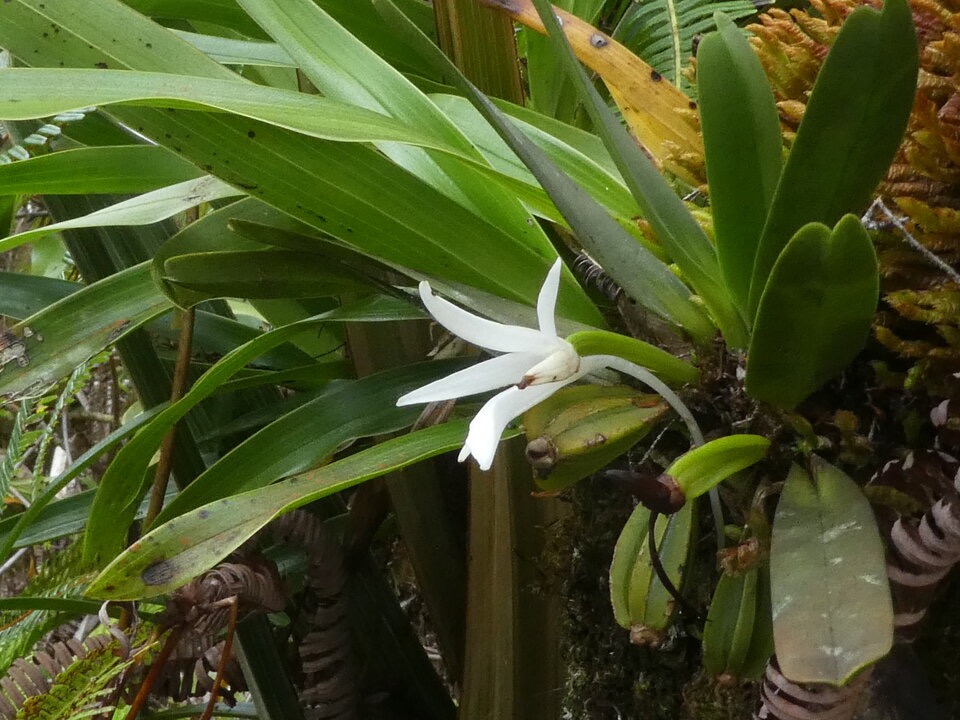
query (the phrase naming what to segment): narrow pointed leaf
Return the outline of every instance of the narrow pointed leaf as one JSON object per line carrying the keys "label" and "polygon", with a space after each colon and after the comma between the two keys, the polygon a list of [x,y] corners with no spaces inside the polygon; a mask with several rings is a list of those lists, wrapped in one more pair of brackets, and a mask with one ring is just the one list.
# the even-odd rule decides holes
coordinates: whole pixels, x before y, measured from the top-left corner
{"label": "narrow pointed leaf", "polygon": [[769,275],[782,249],[801,226],[814,221],[833,226],[844,213],[861,213],[897,152],[911,110],[916,89],[918,60],[917,39],[910,8],[906,0],[885,0],[882,12],[863,5],[848,16],[828,54],[813,89],[774,198],[753,269],[750,293],[751,314],[756,313]]}
{"label": "narrow pointed leaf", "polygon": [[144,145],[126,145],[122,146],[77,148],[31,158],[27,160],[0,166],[0,194],[127,194],[142,193],[202,176],[202,171],[164,148]]}
{"label": "narrow pointed leaf", "polygon": [[172,305],[150,281],[150,267],[144,263],[86,287],[48,306],[9,329],[12,337],[7,348],[0,352],[0,392],[16,394],[38,391],[69,373],[79,364],[136,328],[170,309]]}
{"label": "narrow pointed leaf", "polygon": [[[121,122],[282,211],[365,254],[378,256],[390,263],[454,281],[532,305],[542,276],[554,258],[545,237],[531,238],[527,222],[506,232],[394,164],[375,149],[355,143],[337,143],[310,138],[275,126],[223,113],[112,106],[108,111]],[[46,3],[42,13],[34,0],[0,3],[0,45],[31,64],[53,66],[61,62],[88,68],[100,64],[139,71],[176,72],[237,82],[234,74],[117,0],[79,0],[65,4]],[[602,318],[572,278],[565,278],[559,313],[594,326],[602,324]],[[102,28],[120,23],[127,31],[114,42],[104,41]],[[52,22],[61,27],[56,39],[43,36]]]}
{"label": "narrow pointed leaf", "polygon": [[374,0],[375,4],[421,54],[445,71],[536,177],[576,232],[581,243],[624,289],[630,296],[662,317],[683,327],[695,337],[705,339],[713,334],[712,325],[702,312],[690,299],[690,292],[664,264],[619,226],[604,209],[555,165],[536,145],[529,141],[497,107],[462,75],[443,53],[407,22],[388,0]]}
{"label": "narrow pointed leaf", "polygon": [[270,42],[243,40],[172,29],[174,33],[211,58],[222,64],[275,66],[282,67],[297,67],[290,57],[279,45]]}
{"label": "narrow pointed leaf", "polygon": [[158,222],[206,202],[244,194],[230,185],[211,175],[207,175],[143,194],[89,214],[11,236],[0,242],[0,251],[5,251],[23,244],[29,240],[56,230],[117,225],[145,225]]}
{"label": "narrow pointed leaf", "polygon": [[418,407],[396,407],[396,398],[407,388],[416,387],[437,377],[464,367],[464,360],[419,363],[383,372],[355,381],[341,381],[316,398],[287,413],[249,437],[213,464],[177,497],[156,519],[160,523],[220,498],[261,487],[280,478],[297,474],[317,465],[358,438],[384,435],[410,426],[423,409]]}
{"label": "narrow pointed leaf", "polygon": [[739,347],[746,343],[746,328],[723,284],[716,252],[702,228],[658,169],[608,108],[577,61],[547,0],[532,0],[553,41],[555,51],[564,61],[568,75],[574,79],[584,105],[606,146],[658,240],[694,289],[700,296],[729,343]]}
{"label": "narrow pointed leaf", "polygon": [[266,298],[311,298],[369,291],[370,287],[359,277],[352,277],[335,267],[321,255],[277,250],[256,250],[252,251],[226,251],[178,255],[165,261],[163,267],[163,282],[183,288],[205,299],[230,297],[251,299]]}
{"label": "narrow pointed leaf", "polygon": [[32,316],[48,306],[81,289],[83,284],[58,279],[12,272],[0,272],[0,287],[4,288],[0,296],[0,315],[19,320]]}
{"label": "narrow pointed leaf", "polygon": [[84,539],[84,555],[90,563],[101,564],[115,556],[125,545],[126,533],[144,491],[142,484],[130,478],[142,479],[151,458],[169,429],[200,402],[219,390],[223,383],[256,358],[301,333],[335,320],[352,320],[357,316],[349,305],[306,320],[291,324],[263,334],[239,347],[223,358],[196,381],[187,393],[148,424],[118,453],[100,481],[91,521]]}
{"label": "narrow pointed leaf", "polygon": [[155,72],[139,72],[127,70],[48,69],[40,68],[0,68],[0,117],[10,120],[41,118],[93,106],[117,104],[135,104],[192,109],[213,109],[233,113],[321,138],[352,142],[389,140],[444,147],[444,142],[435,135],[356,105],[308,94],[257,85],[237,76],[234,81]]}
{"label": "narrow pointed leaf", "polygon": [[724,282],[742,314],[746,317],[753,266],[761,235],[780,175],[782,146],[778,113],[771,88],[758,58],[741,30],[723,14],[716,13],[718,30],[702,39],[697,51],[697,80],[710,200],[717,251]]}

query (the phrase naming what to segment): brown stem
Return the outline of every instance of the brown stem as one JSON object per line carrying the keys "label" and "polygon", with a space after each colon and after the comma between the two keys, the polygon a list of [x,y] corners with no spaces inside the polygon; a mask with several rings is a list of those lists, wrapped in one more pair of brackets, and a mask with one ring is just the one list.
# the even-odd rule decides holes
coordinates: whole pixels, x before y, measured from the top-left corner
{"label": "brown stem", "polygon": [[126,716],[126,720],[136,720],[139,713],[146,703],[152,688],[163,671],[170,656],[177,646],[185,627],[181,625],[173,629],[163,646],[160,652],[153,662],[134,699]]}
{"label": "brown stem", "polygon": [[[147,530],[161,511],[169,480],[172,463],[177,425],[175,424],[164,437],[156,470],[149,507],[144,522],[144,530]],[[195,312],[192,307],[183,311],[180,318],[181,323],[177,357],[171,389],[171,403],[175,402],[183,396],[187,384],[191,355]]]}
{"label": "brown stem", "polygon": [[213,686],[210,692],[210,699],[204,712],[198,720],[210,720],[213,716],[224,680],[225,670],[230,660],[232,652],[232,646],[238,619],[239,599],[235,596],[226,600],[230,607],[229,621],[219,664]]}

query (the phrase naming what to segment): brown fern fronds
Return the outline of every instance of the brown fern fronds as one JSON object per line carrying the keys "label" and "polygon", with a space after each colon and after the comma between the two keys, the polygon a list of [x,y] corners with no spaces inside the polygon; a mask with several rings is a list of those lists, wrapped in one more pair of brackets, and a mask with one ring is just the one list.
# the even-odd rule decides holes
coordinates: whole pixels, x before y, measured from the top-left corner
{"label": "brown fern fronds", "polygon": [[278,540],[306,550],[310,560],[307,581],[309,600],[312,606],[311,630],[300,643],[299,651],[304,677],[300,687],[300,699],[309,710],[309,717],[318,720],[351,720],[358,717],[358,680],[347,615],[347,604],[344,592],[346,580],[341,545],[320,519],[305,511],[299,510],[284,515],[271,523],[266,531]]}
{"label": "brown fern fronds", "polygon": [[782,674],[774,656],[768,663],[761,689],[761,706],[754,716],[754,720],[850,720],[858,710],[871,673],[869,669],[859,675],[842,688],[823,684],[798,684],[788,679]]}
{"label": "brown fern fronds", "polygon": [[275,565],[270,561],[257,555],[241,558],[234,556],[177,590],[169,601],[163,622],[166,627],[182,626],[186,628],[172,659],[185,658],[195,660],[218,641],[217,635],[226,625],[231,609],[228,600],[236,598],[242,613],[257,612],[279,612],[286,606],[286,593]]}
{"label": "brown fern fronds", "polygon": [[[239,613],[264,612],[279,612],[286,606],[286,593],[275,565],[256,553],[248,552],[244,554],[237,553],[176,591],[171,597],[161,622],[161,627],[173,629],[137,694],[130,715],[145,704],[147,697],[164,697],[179,700],[192,699],[210,693],[209,714],[218,696],[222,691],[228,703],[233,703],[233,692],[245,688],[241,673],[230,652],[234,627]],[[219,634],[226,627],[227,639],[219,642]],[[212,670],[216,671],[216,679],[209,678]]]}
{"label": "brown fern fronds", "polygon": [[26,700],[32,697],[45,694],[51,689],[57,676],[77,660],[107,645],[112,639],[108,636],[87,637],[81,642],[73,639],[55,643],[47,650],[37,652],[32,658],[17,658],[0,681],[0,720],[13,720]]}

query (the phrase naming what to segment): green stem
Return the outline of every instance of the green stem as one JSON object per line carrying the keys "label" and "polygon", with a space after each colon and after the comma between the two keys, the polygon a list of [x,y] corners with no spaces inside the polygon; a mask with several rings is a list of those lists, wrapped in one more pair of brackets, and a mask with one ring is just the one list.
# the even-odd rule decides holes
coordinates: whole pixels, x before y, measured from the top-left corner
{"label": "green stem", "polygon": [[[593,365],[611,368],[636,379],[656,391],[675,410],[686,425],[694,447],[702,446],[705,442],[703,434],[692,413],[675,392],[649,370],[618,356],[610,355],[596,355],[583,358],[582,363],[588,367]],[[715,526],[718,548],[724,548],[724,522],[722,509],[716,488],[712,488],[708,493]]]}

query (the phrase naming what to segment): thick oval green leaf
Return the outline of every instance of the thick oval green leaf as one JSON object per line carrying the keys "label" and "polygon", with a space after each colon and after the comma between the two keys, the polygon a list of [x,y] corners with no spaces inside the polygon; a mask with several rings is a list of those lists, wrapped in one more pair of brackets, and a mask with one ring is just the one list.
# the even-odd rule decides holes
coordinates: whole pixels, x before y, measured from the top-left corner
{"label": "thick oval green leaf", "polygon": [[906,0],[885,0],[882,12],[863,5],[848,16],[828,54],[813,89],[774,198],[755,261],[750,290],[751,315],[756,313],[771,269],[790,238],[806,223],[819,222],[832,226],[846,213],[862,211],[897,151],[907,123],[916,89],[918,61],[917,41],[911,10]]}
{"label": "thick oval green leaf", "polygon": [[879,281],[876,255],[871,240],[858,218],[847,214],[832,231],[820,224],[810,224],[799,230],[781,254],[770,275],[757,316],[747,362],[746,389],[753,397],[789,410],[848,365],[862,348],[868,336],[879,293]]}
{"label": "thick oval green leaf", "polygon": [[746,317],[754,262],[761,235],[781,172],[782,145],[778,112],[770,85],[757,56],[741,30],[724,14],[717,12],[715,16],[718,30],[704,37],[697,50],[697,84],[713,225],[718,257],[725,284],[742,314]]}
{"label": "thick oval green leaf", "polygon": [[217,563],[278,515],[397,469],[459,447],[466,433],[467,421],[454,421],[389,440],[324,467],[261,489],[223,499],[199,508],[166,523],[147,534],[114,560],[88,587],[85,595],[102,599],[142,599],[168,593]]}
{"label": "thick oval green leaf", "polygon": [[765,456],[771,442],[766,437],[750,434],[736,434],[715,439],[705,444],[691,449],[682,455],[666,470],[666,474],[673,478],[689,500],[706,493],[728,477],[755,464]]}
{"label": "thick oval green leaf", "polygon": [[29,394],[50,384],[72,371],[75,367],[134,329],[170,309],[172,305],[150,280],[149,263],[143,263],[86,287],[46,307],[11,328],[6,347],[0,351],[0,392]]}
{"label": "thick oval green leaf", "polygon": [[810,457],[812,476],[795,464],[790,470],[776,512],[772,537],[770,565],[773,612],[773,629],[777,657],[783,674],[794,682],[842,685],[863,668],[887,654],[893,641],[893,613],[886,571],[885,552],[872,509],[853,479],[817,456]]}
{"label": "thick oval green leaf", "polygon": [[700,382],[700,371],[689,363],[662,349],[632,337],[606,331],[581,331],[566,337],[582,358],[592,355],[615,355],[649,370],[665,382],[672,385],[678,385]]}
{"label": "thick oval green leaf", "polygon": [[716,587],[703,633],[703,648],[704,666],[711,675],[724,675],[741,680],[757,679],[762,675],[773,650],[772,626],[768,572],[765,566],[756,566],[739,575],[722,574]]}
{"label": "thick oval green leaf", "polygon": [[122,146],[76,148],[31,158],[27,160],[0,166],[0,194],[123,194],[142,193],[198,177],[202,174],[200,170],[165,148],[143,145],[126,145]]}

